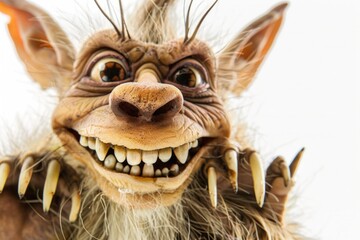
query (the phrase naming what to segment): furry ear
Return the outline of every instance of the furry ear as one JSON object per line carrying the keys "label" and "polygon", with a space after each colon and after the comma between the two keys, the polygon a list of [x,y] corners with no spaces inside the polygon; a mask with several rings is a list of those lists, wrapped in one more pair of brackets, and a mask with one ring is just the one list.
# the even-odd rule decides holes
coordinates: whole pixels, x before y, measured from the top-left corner
{"label": "furry ear", "polygon": [[[284,3],[274,8],[264,16],[255,21],[246,28],[231,42],[219,56],[219,68],[218,72],[219,76],[219,91],[230,90],[238,95],[249,86],[253,79],[259,67],[271,46],[282,22],[284,11],[288,4]],[[231,81],[227,81],[227,79],[231,79]],[[235,78],[238,81],[234,81]]]}
{"label": "furry ear", "polygon": [[44,88],[55,86],[60,93],[69,87],[70,81],[70,74],[72,71],[72,67],[74,60],[74,50],[72,45],[63,31],[60,27],[47,13],[24,0],[0,0],[0,11],[10,17],[10,21],[8,25],[9,32],[12,38],[19,56],[25,65],[30,76]]}

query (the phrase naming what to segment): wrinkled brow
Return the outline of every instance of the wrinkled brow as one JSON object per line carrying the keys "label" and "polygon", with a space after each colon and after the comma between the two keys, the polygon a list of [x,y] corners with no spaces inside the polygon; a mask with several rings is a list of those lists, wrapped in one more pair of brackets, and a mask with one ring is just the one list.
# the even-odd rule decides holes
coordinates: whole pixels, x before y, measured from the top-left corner
{"label": "wrinkled brow", "polygon": [[[202,63],[207,69],[209,76],[209,83],[212,88],[215,88],[215,56],[209,47],[201,41],[195,40],[188,44],[183,44],[183,39],[174,40],[161,44],[145,43],[134,40],[130,40],[120,41],[115,31],[111,30],[105,30],[97,33],[88,39],[79,53],[74,65],[74,78],[76,82],[81,75],[90,56],[96,52],[103,50],[113,50],[123,55],[130,63],[139,62],[136,64],[144,64],[150,61],[154,61],[159,67],[163,66],[168,67],[181,60],[187,58],[193,58]],[[155,57],[151,58],[146,53],[150,54],[155,54]]]}

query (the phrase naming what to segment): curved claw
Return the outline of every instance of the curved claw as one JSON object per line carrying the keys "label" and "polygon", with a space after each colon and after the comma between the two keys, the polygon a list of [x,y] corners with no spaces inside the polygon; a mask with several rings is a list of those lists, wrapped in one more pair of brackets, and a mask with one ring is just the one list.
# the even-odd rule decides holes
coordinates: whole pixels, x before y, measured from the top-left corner
{"label": "curved claw", "polygon": [[280,162],[279,168],[281,172],[281,174],[284,180],[284,183],[285,187],[288,187],[290,183],[291,179],[290,169],[289,168],[284,160]]}
{"label": "curved claw", "polygon": [[224,157],[226,164],[228,168],[229,178],[235,192],[239,191],[238,190],[238,154],[236,150],[230,149],[225,152],[225,156]]}
{"label": "curved claw", "polygon": [[8,177],[10,173],[10,164],[6,162],[2,162],[1,164],[0,162],[0,193],[2,192],[4,188]]}
{"label": "curved claw", "polygon": [[293,161],[292,162],[289,167],[291,176],[292,178],[295,175],[296,171],[302,157],[305,150],[305,148],[302,148],[295,157]]}
{"label": "curved claw", "polygon": [[265,193],[265,177],[263,165],[259,155],[255,152],[254,152],[250,155],[250,159],[249,161],[253,179],[254,186],[254,190],[257,203],[260,207],[262,207],[264,203]]}
{"label": "curved claw", "polygon": [[71,199],[72,202],[71,207],[69,218],[70,223],[71,222],[75,222],[77,219],[80,211],[81,203],[81,198],[79,189],[76,186],[73,190],[72,196]]}
{"label": "curved claw", "polygon": [[211,203],[214,208],[218,207],[217,206],[217,177],[216,172],[214,167],[210,167],[207,169],[208,185],[208,189]]}
{"label": "curved claw", "polygon": [[56,190],[59,177],[60,173],[60,164],[57,160],[53,160],[49,163],[48,167],[45,182],[43,194],[43,208],[44,212],[48,212],[50,208],[51,202]]}
{"label": "curved claw", "polygon": [[33,172],[33,165],[34,161],[33,157],[29,156],[24,161],[20,172],[18,184],[18,194],[20,199],[22,199],[22,198],[25,194],[31,179]]}

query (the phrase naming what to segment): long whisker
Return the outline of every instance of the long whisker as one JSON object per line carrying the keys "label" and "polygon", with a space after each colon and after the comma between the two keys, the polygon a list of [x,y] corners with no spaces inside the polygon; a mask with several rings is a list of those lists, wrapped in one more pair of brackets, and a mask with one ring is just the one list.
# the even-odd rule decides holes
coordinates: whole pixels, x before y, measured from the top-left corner
{"label": "long whisker", "polygon": [[189,28],[190,13],[193,1],[194,0],[191,0],[189,5],[186,17],[185,26],[185,33],[184,42],[185,44],[188,40],[188,36],[190,29],[189,30],[190,26]]}
{"label": "long whisker", "polygon": [[204,20],[216,4],[218,1],[219,0],[215,0],[213,4],[210,7],[205,13],[200,20],[193,33],[191,37],[186,41],[183,42],[186,44],[187,44],[193,41],[195,38]]}
{"label": "long whisker", "polygon": [[98,0],[94,0],[94,1],[99,9],[102,13],[104,15],[114,28],[117,33],[120,39],[123,35],[118,28],[111,18],[107,15],[100,5],[99,6]]}
{"label": "long whisker", "polygon": [[123,40],[125,40],[125,30],[126,32],[126,33],[129,39],[131,39],[131,37],[128,30],[127,23],[126,25],[123,9],[122,0],[119,0],[120,12],[121,16],[122,30],[123,34],[124,32]]}

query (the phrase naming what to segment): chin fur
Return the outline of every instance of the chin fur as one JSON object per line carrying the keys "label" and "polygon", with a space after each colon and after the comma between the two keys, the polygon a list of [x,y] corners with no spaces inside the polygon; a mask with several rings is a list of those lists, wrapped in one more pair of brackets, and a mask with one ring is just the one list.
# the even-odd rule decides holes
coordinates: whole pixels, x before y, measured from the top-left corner
{"label": "chin fur", "polygon": [[259,209],[254,208],[249,199],[239,199],[236,195],[231,192],[225,192],[222,197],[216,210],[209,208],[210,204],[208,197],[207,190],[204,186],[203,182],[205,179],[199,174],[184,193],[181,199],[171,206],[158,206],[152,209],[144,210],[127,208],[119,205],[111,201],[97,188],[90,178],[85,181],[89,186],[84,185],[84,193],[83,203],[79,218],[79,225],[71,228],[72,233],[65,239],[75,239],[79,240],[88,239],[146,239],[150,240],[155,239],[222,239],[272,239],[281,240],[304,239],[303,237],[294,235],[293,231],[297,229],[297,224],[288,224],[286,230],[279,223],[263,218]]}

